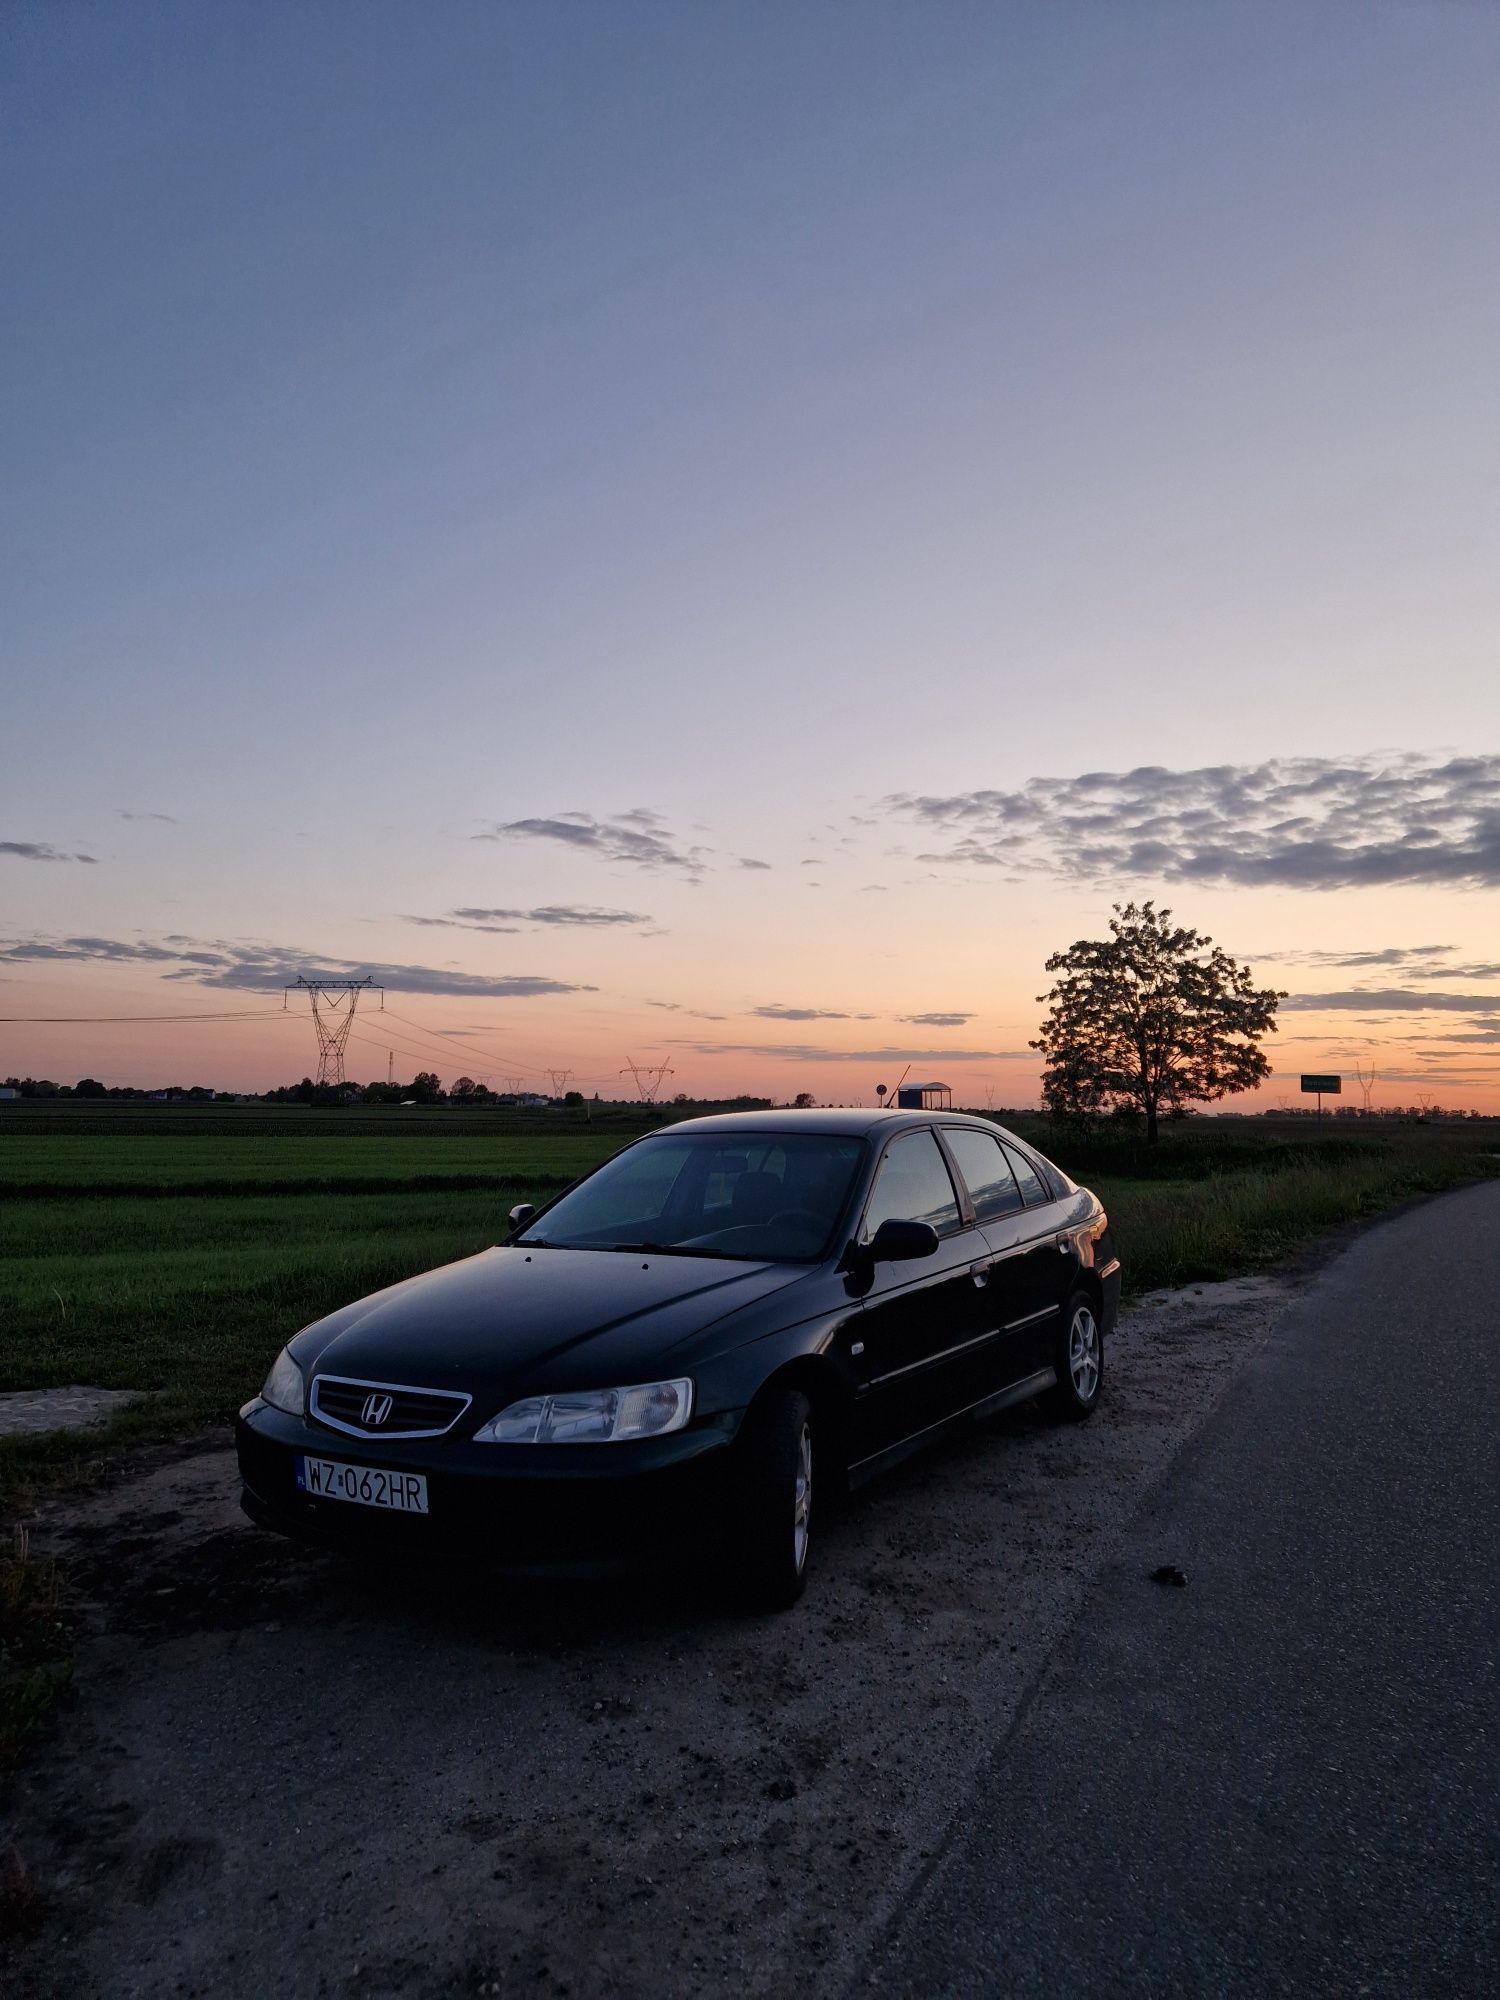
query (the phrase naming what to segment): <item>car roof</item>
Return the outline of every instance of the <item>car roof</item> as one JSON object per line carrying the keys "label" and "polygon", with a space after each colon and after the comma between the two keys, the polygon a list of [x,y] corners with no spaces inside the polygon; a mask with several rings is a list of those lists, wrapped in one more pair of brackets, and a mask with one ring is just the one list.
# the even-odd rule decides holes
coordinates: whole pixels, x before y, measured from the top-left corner
{"label": "car roof", "polygon": [[661,1131],[730,1136],[757,1133],[819,1133],[839,1136],[862,1137],[933,1125],[981,1130],[1011,1138],[1015,1136],[989,1119],[952,1112],[847,1107],[835,1108],[763,1110],[715,1115],[675,1122]]}

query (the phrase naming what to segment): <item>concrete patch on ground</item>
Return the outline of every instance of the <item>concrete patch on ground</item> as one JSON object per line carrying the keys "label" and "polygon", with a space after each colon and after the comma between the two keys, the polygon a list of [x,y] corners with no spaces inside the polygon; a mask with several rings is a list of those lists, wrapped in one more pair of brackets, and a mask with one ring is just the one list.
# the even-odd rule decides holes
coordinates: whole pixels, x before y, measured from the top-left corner
{"label": "concrete patch on ground", "polygon": [[83,1429],[102,1422],[124,1406],[138,1399],[143,1392],[72,1385],[48,1389],[0,1393],[0,1438],[37,1434],[55,1430]]}
{"label": "concrete patch on ground", "polygon": [[901,1468],[819,1522],[816,1570],[802,1605],[783,1617],[748,1618],[665,1561],[656,1580],[610,1585],[403,1577],[343,1564],[252,1528],[239,1513],[233,1455],[219,1447],[163,1459],[111,1490],[50,1500],[33,1529],[33,1546],[63,1558],[80,1596],[76,1703],[18,1781],[0,1844],[13,1839],[47,1903],[45,1925],[19,1952],[9,1990],[20,2000],[209,1991],[226,2000],[275,1993],[424,2000],[488,1990],[544,1996],[764,1995],[841,1990],[936,1848],[983,1760],[1008,1731],[1141,1500],[1269,1332],[1292,1290],[1287,1281],[1259,1278],[1153,1295],[1126,1313],[1107,1347],[1105,1401],[1091,1423],[1057,1426],[1035,1405],[1009,1411]]}

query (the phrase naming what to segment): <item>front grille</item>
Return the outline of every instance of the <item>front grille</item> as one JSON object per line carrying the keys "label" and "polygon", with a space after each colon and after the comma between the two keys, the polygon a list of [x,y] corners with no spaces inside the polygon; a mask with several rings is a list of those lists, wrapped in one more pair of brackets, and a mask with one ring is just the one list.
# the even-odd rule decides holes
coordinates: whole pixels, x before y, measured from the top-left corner
{"label": "front grille", "polygon": [[440,1436],[452,1428],[472,1400],[468,1394],[324,1375],[314,1377],[310,1401],[311,1414],[319,1421],[344,1433],[373,1438]]}

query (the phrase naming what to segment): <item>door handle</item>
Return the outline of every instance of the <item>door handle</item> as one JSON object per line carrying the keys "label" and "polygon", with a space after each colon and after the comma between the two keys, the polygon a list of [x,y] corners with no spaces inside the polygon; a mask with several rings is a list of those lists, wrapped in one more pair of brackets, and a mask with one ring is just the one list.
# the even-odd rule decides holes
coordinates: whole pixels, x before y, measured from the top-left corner
{"label": "door handle", "polygon": [[1056,1246],[1062,1254],[1067,1255],[1073,1251],[1074,1246],[1070,1237],[1060,1236],[1056,1241]]}
{"label": "door handle", "polygon": [[990,1265],[983,1263],[976,1263],[971,1266],[971,1276],[976,1286],[982,1288],[987,1285],[990,1273]]}

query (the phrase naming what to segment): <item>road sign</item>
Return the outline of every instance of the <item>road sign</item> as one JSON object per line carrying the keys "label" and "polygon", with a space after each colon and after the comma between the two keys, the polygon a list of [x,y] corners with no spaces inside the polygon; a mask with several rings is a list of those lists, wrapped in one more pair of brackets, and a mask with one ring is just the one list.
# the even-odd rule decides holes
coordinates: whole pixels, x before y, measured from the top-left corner
{"label": "road sign", "polygon": [[1341,1094],[1341,1077],[1337,1075],[1315,1075],[1303,1074],[1300,1080],[1302,1094],[1331,1095]]}

